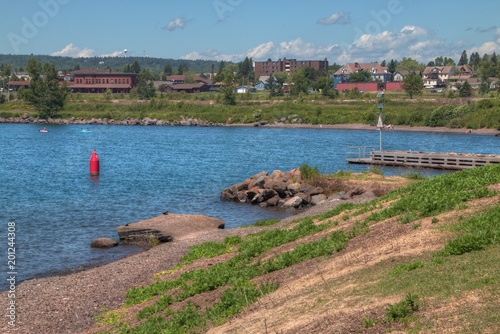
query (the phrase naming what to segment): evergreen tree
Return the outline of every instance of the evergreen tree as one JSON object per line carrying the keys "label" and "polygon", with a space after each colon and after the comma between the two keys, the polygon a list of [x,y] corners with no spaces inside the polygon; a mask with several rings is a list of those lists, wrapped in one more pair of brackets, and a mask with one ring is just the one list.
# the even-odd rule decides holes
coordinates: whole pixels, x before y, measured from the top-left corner
{"label": "evergreen tree", "polygon": [[459,89],[459,96],[462,97],[468,97],[472,96],[472,88],[468,81],[465,81],[461,86]]}
{"label": "evergreen tree", "polygon": [[23,99],[33,104],[36,110],[38,111],[41,118],[55,117],[58,112],[64,108],[65,101],[70,91],[66,84],[60,87],[57,74],[54,66],[48,63],[43,65],[32,58],[29,59],[27,69],[31,79],[30,84],[30,88],[25,90],[22,94]]}
{"label": "evergreen tree", "polygon": [[274,77],[273,76],[269,76],[269,77],[265,84],[265,89],[269,90],[269,98],[271,98],[277,96],[277,83]]}
{"label": "evergreen tree", "polygon": [[469,65],[473,67],[474,68],[478,66],[481,60],[481,58],[478,53],[479,52],[473,52],[470,57],[469,61]]}
{"label": "evergreen tree", "polygon": [[189,69],[187,65],[186,64],[183,64],[179,65],[177,73],[179,75],[183,75],[185,73],[189,72]]}
{"label": "evergreen tree", "polygon": [[393,59],[391,59],[391,61],[389,63],[388,68],[388,72],[392,74],[394,74],[396,71],[397,66],[398,62]]}
{"label": "evergreen tree", "polygon": [[463,65],[468,64],[468,58],[466,50],[465,49],[462,53],[462,54],[458,63],[459,66]]}
{"label": "evergreen tree", "polygon": [[165,76],[169,76],[173,74],[173,70],[171,65],[170,64],[166,64],[163,69],[163,73]]}
{"label": "evergreen tree", "polygon": [[219,64],[219,68],[217,73],[214,78],[214,82],[222,82],[224,80],[224,76],[223,71],[225,67],[226,63],[223,61],[222,60]]}

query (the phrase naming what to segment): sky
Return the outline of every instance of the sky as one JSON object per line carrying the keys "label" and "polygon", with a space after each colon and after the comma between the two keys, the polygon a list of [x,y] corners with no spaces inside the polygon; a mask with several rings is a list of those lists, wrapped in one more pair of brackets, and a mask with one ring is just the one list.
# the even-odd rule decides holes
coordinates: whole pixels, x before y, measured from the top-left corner
{"label": "sky", "polygon": [[273,0],[154,0],[0,0],[3,14],[0,25],[0,54],[35,54],[77,57],[144,56],[163,58],[221,60],[238,62],[249,56],[255,61],[284,58],[295,58],[301,60],[322,60],[327,58],[330,63],[365,62],[410,58],[426,63],[440,56],[453,58],[457,63],[464,49],[470,57],[471,52],[486,53],[500,52],[500,0],[349,0],[289,0],[285,1]]}

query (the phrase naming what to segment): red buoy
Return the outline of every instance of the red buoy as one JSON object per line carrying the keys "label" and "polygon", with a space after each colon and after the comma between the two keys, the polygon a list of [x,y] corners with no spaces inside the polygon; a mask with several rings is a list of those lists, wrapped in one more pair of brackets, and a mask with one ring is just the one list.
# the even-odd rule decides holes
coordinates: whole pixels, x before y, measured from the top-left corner
{"label": "red buoy", "polygon": [[94,150],[90,158],[90,174],[91,176],[95,176],[99,175],[99,159],[95,150]]}

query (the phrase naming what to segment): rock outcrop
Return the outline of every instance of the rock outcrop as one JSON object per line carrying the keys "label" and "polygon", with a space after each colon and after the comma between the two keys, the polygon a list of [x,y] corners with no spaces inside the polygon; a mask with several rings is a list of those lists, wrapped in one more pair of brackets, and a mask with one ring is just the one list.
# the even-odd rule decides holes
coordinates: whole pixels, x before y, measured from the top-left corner
{"label": "rock outcrop", "polygon": [[94,240],[93,240],[91,244],[91,248],[109,248],[113,247],[118,246],[118,242],[115,240],[111,238],[98,238]]}
{"label": "rock outcrop", "polygon": [[249,178],[243,182],[234,185],[225,189],[221,192],[221,199],[231,201],[255,204],[264,207],[274,207],[293,208],[298,209],[317,204],[327,199],[323,188],[310,185],[302,182],[301,174],[299,169],[294,169],[287,172],[277,170],[269,174],[265,171],[259,173]]}
{"label": "rock outcrop", "polygon": [[155,240],[155,242],[166,242],[191,238],[195,237],[200,233],[218,229],[224,228],[224,221],[216,218],[199,215],[165,213],[159,216],[138,222],[132,223],[122,226],[116,228],[121,241],[130,242],[141,242]]}

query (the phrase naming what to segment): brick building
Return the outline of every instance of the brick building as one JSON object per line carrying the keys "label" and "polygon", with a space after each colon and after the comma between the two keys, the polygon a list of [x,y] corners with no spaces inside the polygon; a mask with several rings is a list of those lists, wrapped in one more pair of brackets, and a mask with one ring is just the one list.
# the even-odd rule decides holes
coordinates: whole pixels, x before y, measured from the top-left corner
{"label": "brick building", "polygon": [[305,67],[312,68],[316,70],[328,70],[328,61],[326,58],[323,60],[305,60],[289,59],[285,58],[283,59],[278,59],[277,61],[273,61],[269,59],[263,62],[254,62],[253,66],[254,68],[255,77],[258,78],[261,76],[269,76],[277,72],[290,72],[298,68]]}
{"label": "brick building", "polygon": [[64,80],[68,83],[69,87],[73,93],[105,93],[108,89],[113,93],[130,93],[130,90],[137,85],[137,73],[126,73],[109,70],[90,70],[79,70],[65,75]]}

